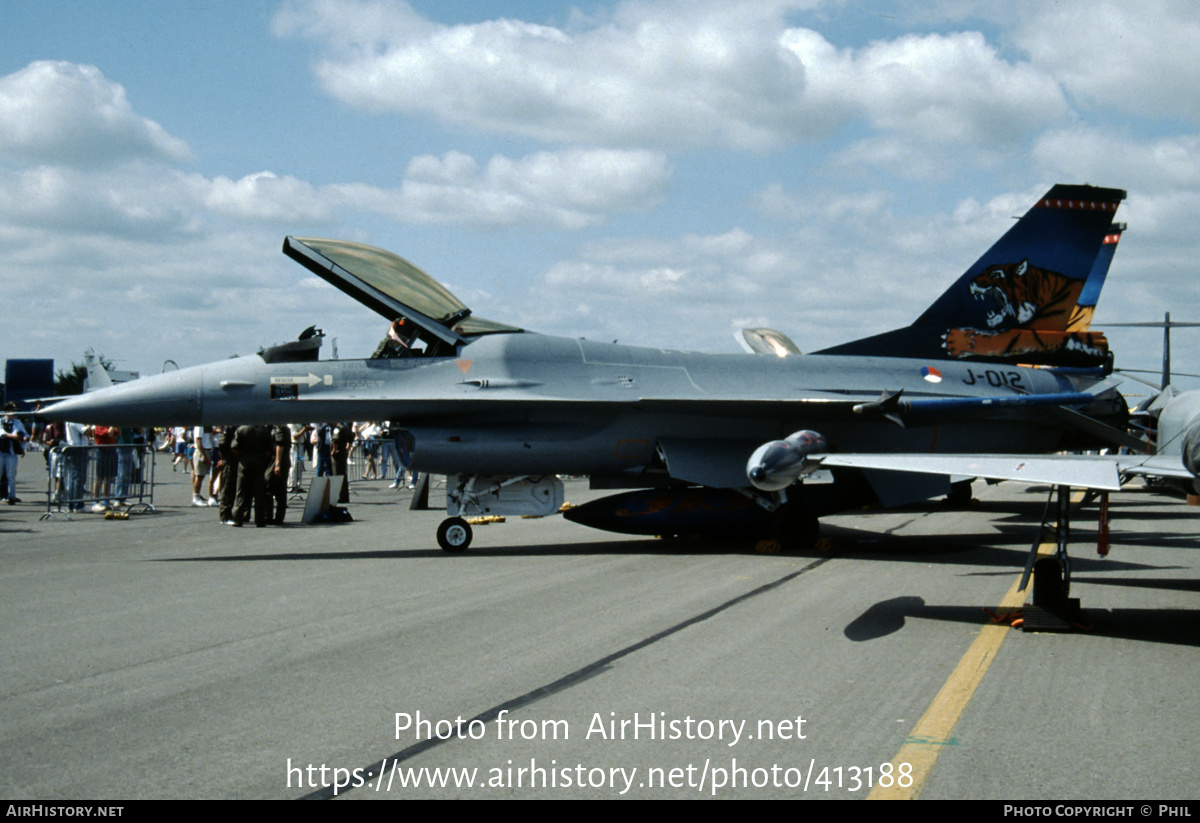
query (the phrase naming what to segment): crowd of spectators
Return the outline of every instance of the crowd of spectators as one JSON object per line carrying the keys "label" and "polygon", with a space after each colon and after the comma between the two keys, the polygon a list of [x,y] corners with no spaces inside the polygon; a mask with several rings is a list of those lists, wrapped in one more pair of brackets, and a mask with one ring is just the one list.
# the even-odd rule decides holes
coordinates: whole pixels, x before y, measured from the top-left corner
{"label": "crowd of spectators", "polygon": [[[28,426],[17,417],[15,404],[7,404],[0,430],[0,495],[10,506],[22,501],[16,495],[17,468],[27,451],[43,451],[51,501],[75,511],[108,512],[126,502],[132,485],[143,482],[142,459],[150,453],[143,446],[171,455],[171,470],[189,472],[192,506],[217,508],[220,522],[238,527],[252,519],[256,525],[282,524],[289,494],[302,494],[305,469],[316,472],[317,476],[345,476],[339,503],[348,503],[348,480],[392,480],[388,488],[414,488],[418,477],[401,464],[396,428],[389,423],[307,423],[275,426],[181,427],[162,429],[124,428],[35,419]],[[95,450],[71,447],[101,446]]]}

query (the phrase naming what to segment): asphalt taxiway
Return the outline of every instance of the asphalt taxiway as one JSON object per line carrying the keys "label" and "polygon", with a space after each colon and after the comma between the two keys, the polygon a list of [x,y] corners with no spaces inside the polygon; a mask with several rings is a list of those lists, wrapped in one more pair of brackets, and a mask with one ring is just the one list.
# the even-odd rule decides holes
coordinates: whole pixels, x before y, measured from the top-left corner
{"label": "asphalt taxiway", "polygon": [[[1045,501],[1045,489],[976,484],[976,504],[960,511],[938,505],[827,518],[828,551],[761,554],[748,542],[643,539],[591,531],[554,517],[477,527],[471,550],[455,557],[438,550],[434,533],[443,513],[408,511],[408,495],[377,481],[354,483],[350,524],[300,527],[293,509],[284,528],[222,528],[213,509],[191,508],[188,488],[160,456],[155,515],[39,520],[37,462],[24,458],[19,506],[0,507],[0,648],[5,672],[0,706],[0,795],[12,799],[201,798],[295,798],[333,795],[349,800],[418,797],[867,798],[884,783],[922,798],[989,798],[1005,800],[1196,799],[1200,704],[1200,542],[1194,533],[1196,509],[1138,488],[1112,496],[1112,555],[1096,558],[1093,513],[1075,518],[1073,596],[1081,598],[1093,628],[1068,635],[987,629],[991,617],[1019,575]],[[566,499],[579,503],[597,495],[572,480]],[[976,658],[982,637],[992,633],[994,647]]]}

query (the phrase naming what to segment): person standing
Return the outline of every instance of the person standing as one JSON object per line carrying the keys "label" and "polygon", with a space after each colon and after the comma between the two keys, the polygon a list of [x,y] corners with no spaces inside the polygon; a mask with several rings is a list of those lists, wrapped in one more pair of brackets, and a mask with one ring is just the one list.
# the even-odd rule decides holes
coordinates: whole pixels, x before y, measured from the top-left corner
{"label": "person standing", "polygon": [[314,424],[313,439],[315,453],[316,471],[317,476],[328,476],[332,475],[331,446],[331,426],[327,423]]}
{"label": "person standing", "polygon": [[24,444],[28,439],[28,435],[21,421],[15,417],[16,404],[10,401],[5,405],[3,418],[0,422],[0,487],[9,506],[22,501],[16,497],[16,482],[19,457],[24,454]]}
{"label": "person standing", "polygon": [[300,492],[303,481],[304,462],[306,458],[306,447],[310,430],[309,426],[305,424],[293,423],[288,426],[291,438],[292,450],[291,469],[288,480],[288,489],[292,492]]}
{"label": "person standing", "polygon": [[47,461],[47,469],[51,480],[52,500],[61,506],[64,479],[62,470],[61,449],[65,435],[62,421],[49,421],[43,425],[41,439]]}
{"label": "person standing", "polygon": [[173,442],[174,456],[172,463],[172,472],[176,471],[176,467],[179,463],[187,460],[188,446],[188,441],[187,434],[190,430],[185,427],[174,427],[169,430],[172,444]]}
{"label": "person standing", "polygon": [[89,441],[83,424],[65,421],[64,428],[65,448],[62,455],[64,482],[64,492],[70,512],[81,511],[83,507],[84,482]]}
{"label": "person standing", "polygon": [[380,428],[376,422],[367,422],[357,426],[358,436],[362,443],[363,450],[366,457],[366,464],[363,472],[362,479],[372,479],[378,477],[377,459],[379,451],[379,436]]}
{"label": "person standing", "polygon": [[96,474],[93,485],[93,496],[96,500],[91,510],[96,513],[102,513],[113,508],[111,499],[114,480],[116,476],[117,463],[115,447],[119,433],[119,428],[99,425],[89,427],[88,431],[97,449]]}
{"label": "person standing", "polygon": [[235,525],[234,516],[234,511],[237,489],[238,467],[238,459],[233,449],[233,440],[237,428],[233,426],[224,426],[218,441],[218,446],[220,455],[221,475],[218,513],[220,522],[225,525]]}
{"label": "person standing", "polygon": [[348,462],[355,437],[353,427],[346,423],[339,423],[334,427],[331,439],[331,456],[333,467],[332,475],[343,477],[342,487],[338,499],[339,504],[349,503],[349,491]]}
{"label": "person standing", "polygon": [[116,452],[116,483],[115,498],[119,504],[124,504],[130,495],[130,487],[133,476],[136,457],[135,439],[136,433],[134,429],[127,427],[117,429]]}
{"label": "person standing", "polygon": [[380,428],[380,438],[382,442],[382,455],[381,459],[382,479],[387,479],[389,466],[394,470],[394,481],[389,487],[394,489],[399,488],[401,483],[403,470],[397,445],[397,427],[390,421],[385,421]]}
{"label": "person standing", "polygon": [[233,514],[234,526],[240,526],[249,519],[252,505],[254,510],[255,525],[261,527],[266,525],[268,501],[265,483],[266,455],[271,447],[267,427],[243,425],[235,430],[232,447],[240,465],[238,471],[236,505]]}
{"label": "person standing", "polygon": [[[216,501],[211,498],[211,492],[210,473],[212,469],[212,454],[213,444],[212,433],[207,427],[197,426],[193,431],[194,448],[192,459],[192,484],[193,492],[192,505],[198,507],[216,505]],[[209,494],[204,495],[207,487]]]}
{"label": "person standing", "polygon": [[290,467],[291,433],[288,427],[280,425],[271,428],[271,439],[273,451],[273,459],[268,466],[266,478],[267,493],[272,505],[272,512],[270,520],[274,525],[282,525],[287,506],[288,480]]}

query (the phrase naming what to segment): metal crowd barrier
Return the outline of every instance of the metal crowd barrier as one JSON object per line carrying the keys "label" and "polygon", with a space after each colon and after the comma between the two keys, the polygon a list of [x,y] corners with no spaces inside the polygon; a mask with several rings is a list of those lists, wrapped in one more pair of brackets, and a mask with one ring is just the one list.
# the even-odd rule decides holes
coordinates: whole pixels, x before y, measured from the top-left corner
{"label": "metal crowd barrier", "polygon": [[69,519],[75,513],[94,510],[97,505],[117,511],[144,513],[156,511],[153,505],[154,465],[153,447],[148,444],[132,445],[70,446],[57,447],[50,452],[46,511],[41,520],[63,515]]}
{"label": "metal crowd barrier", "polygon": [[[377,473],[375,479],[386,479],[390,481],[394,479],[396,470],[407,471],[400,466],[399,455],[393,443],[378,439],[369,441],[358,439],[353,444],[348,463],[348,474],[352,480],[362,480],[368,464],[368,451],[373,449]],[[396,455],[393,462],[389,460],[385,468],[389,445]]]}
{"label": "metal crowd barrier", "polygon": [[[389,445],[393,445],[392,451],[395,452],[394,445],[382,440],[366,441],[357,438],[352,445],[347,465],[347,484],[353,493],[353,484],[362,480],[368,464],[367,450],[372,447],[375,452],[375,463],[379,479],[386,479],[390,482],[394,480],[396,469],[400,468],[398,451],[394,460],[385,468],[385,461]],[[315,451],[314,457],[304,459],[303,476],[309,478],[315,476],[316,468]],[[295,462],[295,451],[292,455],[293,466]],[[302,485],[306,488],[307,480]]]}

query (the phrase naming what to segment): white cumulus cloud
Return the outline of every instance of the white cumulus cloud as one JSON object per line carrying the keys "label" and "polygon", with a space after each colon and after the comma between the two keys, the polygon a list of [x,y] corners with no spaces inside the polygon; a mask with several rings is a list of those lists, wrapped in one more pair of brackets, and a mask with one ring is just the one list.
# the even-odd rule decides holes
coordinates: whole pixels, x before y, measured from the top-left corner
{"label": "white cumulus cloud", "polygon": [[289,5],[276,21],[276,33],[318,39],[322,53],[314,68],[323,90],[342,101],[372,111],[424,116],[485,131],[530,137],[544,142],[652,146],[663,149],[718,146],[760,150],[806,141],[856,119],[895,139],[878,147],[904,143],[904,155],[932,147],[964,146],[997,151],[1045,124],[1066,124],[1071,112],[1059,83],[1045,68],[1004,58],[979,32],[912,34],[855,48],[838,48],[815,30],[789,25],[789,14],[803,7],[802,3],[623,3],[602,19],[578,19],[562,28],[505,18],[451,26],[426,22],[403,3],[315,0]]}
{"label": "white cumulus cloud", "polygon": [[[553,142],[666,147],[720,145],[761,148],[777,145],[781,136],[801,127],[805,67],[780,41],[785,11],[801,3],[625,3],[608,17],[561,28],[508,19],[443,27],[420,19],[403,3],[321,0],[289,5],[276,19],[276,33],[312,38],[326,51],[314,69],[323,88],[337,99],[369,110],[425,114],[447,122]],[[367,19],[379,21],[383,29],[364,25]]]}
{"label": "white cumulus cloud", "polygon": [[438,157],[424,154],[411,160],[399,189],[386,190],[363,184],[329,186],[342,204],[382,213],[409,223],[459,223],[477,225],[542,225],[574,230],[604,222],[612,213],[647,209],[657,204],[665,195],[672,168],[663,155],[656,152],[576,149],[557,152],[541,152],[515,159],[496,154],[482,167],[470,156],[454,150]]}
{"label": "white cumulus cloud", "polygon": [[1131,114],[1157,116],[1166,112],[1191,121],[1200,120],[1200,62],[1195,58],[1200,51],[1200,21],[1195,4],[1186,0],[1150,0],[1138,3],[1115,2],[1111,0],[1065,0],[1053,3],[1035,2],[1022,4],[1019,24],[1014,32],[1014,42],[1027,51],[1036,65],[1053,73],[1086,109],[1116,108]]}
{"label": "white cumulus cloud", "polygon": [[103,165],[135,159],[184,160],[190,155],[185,142],[169,135],[158,123],[135,114],[121,85],[108,80],[97,67],[60,61],[39,61],[0,79],[0,154],[24,163],[47,163],[83,166]]}

